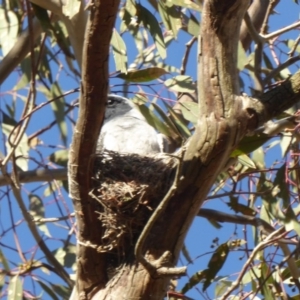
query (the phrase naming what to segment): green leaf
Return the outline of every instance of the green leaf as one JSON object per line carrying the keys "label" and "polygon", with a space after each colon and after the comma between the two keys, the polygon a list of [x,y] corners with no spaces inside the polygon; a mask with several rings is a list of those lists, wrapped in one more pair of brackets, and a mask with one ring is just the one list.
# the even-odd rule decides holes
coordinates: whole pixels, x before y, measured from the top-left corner
{"label": "green leaf", "polygon": [[165,81],[165,86],[171,90],[176,92],[191,93],[195,92],[196,87],[192,80],[193,79],[189,76],[183,75],[179,75]]}
{"label": "green leaf", "polygon": [[121,78],[127,81],[132,82],[148,82],[159,78],[159,77],[168,73],[165,69],[157,67],[151,67],[146,69],[138,70],[131,70],[127,72],[127,74],[122,73],[117,75],[116,77]]}
{"label": "green leaf", "polygon": [[285,219],[283,220],[285,225],[286,231],[290,231],[293,230],[298,234],[296,235],[300,236],[300,225],[296,215],[293,210],[291,206],[289,206],[285,211]]}
{"label": "green leaf", "polygon": [[177,36],[178,30],[181,26],[180,14],[178,10],[177,10],[175,6],[166,6],[163,1],[158,1],[158,10],[164,24],[167,29],[167,30],[171,30],[175,39]]}
{"label": "green leaf", "polygon": [[196,103],[191,101],[187,101],[182,103],[181,104],[181,110],[184,118],[188,121],[195,125],[196,125],[198,120],[198,116],[199,112],[198,113],[199,108],[198,103]]}
{"label": "green leaf", "polygon": [[11,277],[8,287],[8,293],[7,300],[22,300],[23,298],[23,289],[21,280],[20,280],[18,275]]}
{"label": "green leaf", "polygon": [[28,84],[30,80],[31,76],[31,60],[29,56],[23,59],[20,65],[21,66],[22,74],[18,82],[13,89],[15,90],[19,90],[25,88]]}
{"label": "green leaf", "polygon": [[221,229],[223,227],[220,223],[215,220],[209,219],[206,220],[211,224],[211,225],[217,229]]}
{"label": "green leaf", "polygon": [[[27,135],[24,133],[17,148],[16,147],[14,153],[17,159],[16,158],[16,163],[19,168],[24,171],[28,171],[28,161],[27,159],[29,150],[28,141]],[[13,141],[15,135],[18,131],[19,130],[14,130],[16,125],[17,125],[17,122],[9,116],[3,112],[2,113],[2,121],[3,119],[2,127],[2,131],[7,138],[6,145],[7,152],[10,152],[12,148],[11,145],[8,140],[10,136],[11,136],[10,140]],[[12,137],[11,135],[12,132]]]}
{"label": "green leaf", "polygon": [[151,12],[140,4],[137,4],[138,16],[139,20],[143,20],[142,21],[144,25],[149,31],[153,39],[159,54],[162,59],[166,59],[166,49],[164,40],[160,26],[158,22]]}
{"label": "green leaf", "polygon": [[55,293],[50,286],[43,282],[43,281],[36,279],[35,278],[35,282],[38,282],[44,292],[46,292],[51,298],[51,299],[55,300],[59,300],[58,296]]}
{"label": "green leaf", "polygon": [[196,273],[191,276],[189,280],[183,287],[180,292],[180,293],[184,294],[191,289],[196,285],[202,281],[207,277],[208,270],[207,269],[205,270],[196,272]]}
{"label": "green leaf", "polygon": [[44,192],[44,196],[47,197],[51,195],[58,189],[62,186],[62,181],[57,181],[53,182],[48,182],[48,184],[47,188],[45,188]]}
{"label": "green leaf", "polygon": [[230,203],[227,203],[228,207],[230,207],[232,209],[237,213],[241,213],[248,216],[255,216],[256,214],[256,213],[253,209],[248,206],[238,203],[238,198],[236,197],[230,196]]}
{"label": "green leaf", "polygon": [[69,299],[70,296],[72,292],[72,291],[73,290],[68,287],[62,285],[56,284],[54,284],[50,283],[52,288],[57,294],[61,296],[60,300],[61,299]]}
{"label": "green leaf", "polygon": [[64,267],[71,268],[74,270],[75,270],[76,266],[76,245],[72,244],[69,244],[67,247],[61,248],[56,249],[53,253],[55,257]]}
{"label": "green leaf", "polygon": [[212,281],[220,270],[225,262],[227,258],[229,252],[229,248],[228,243],[223,243],[216,249],[209,262],[205,280],[202,288],[203,292],[211,285]]}
{"label": "green leaf", "polygon": [[238,58],[237,67],[239,71],[242,71],[245,67],[248,62],[248,58],[244,49],[241,42],[239,40],[238,49]]}
{"label": "green leaf", "polygon": [[194,36],[197,37],[199,36],[200,32],[200,25],[198,19],[192,14],[190,14],[190,18],[188,20],[188,24],[187,29],[188,33],[189,33]]}
{"label": "green leaf", "polygon": [[263,147],[260,147],[253,151],[252,155],[252,159],[256,166],[260,169],[266,168],[265,167],[265,156]]}
{"label": "green leaf", "polygon": [[276,299],[276,297],[271,288],[274,284],[274,281],[272,276],[269,276],[270,270],[270,266],[263,261],[260,266],[261,270],[261,276],[259,279],[260,286],[262,287],[262,293],[265,297],[263,298],[266,300],[271,300]]}
{"label": "green leaf", "polygon": [[274,182],[274,186],[278,186],[280,190],[278,194],[278,195],[281,199],[282,197],[284,209],[290,206],[290,197],[288,185],[286,181],[286,163],[284,163],[279,169],[277,172]]}
{"label": "green leaf", "polygon": [[56,151],[49,156],[49,160],[54,163],[61,166],[66,167],[67,167],[68,162],[69,150],[65,149],[61,149],[61,150]]}
{"label": "green leaf", "polygon": [[164,131],[159,131],[162,133],[166,135],[179,142],[182,142],[182,137],[175,125],[173,123],[171,119],[165,113],[161,108],[160,106],[153,102],[151,103],[152,107],[154,107],[156,112],[158,113],[162,120],[165,127],[166,127]]}
{"label": "green leaf", "polygon": [[79,0],[67,0],[63,2],[62,11],[63,11],[63,15],[71,19],[78,13],[80,9],[81,1]]}
{"label": "green leaf", "polygon": [[48,31],[47,30],[52,28],[51,22],[49,16],[47,12],[47,10],[36,4],[31,2],[31,5],[34,11],[34,13],[38,20],[39,20],[44,31]]}
{"label": "green leaf", "polygon": [[126,45],[122,38],[119,34],[114,28],[111,40],[112,49],[115,63],[116,67],[116,70],[126,74],[127,72],[127,52]]}
{"label": "green leaf", "polygon": [[[283,277],[281,277],[283,280],[284,281],[288,279],[292,276],[291,271],[289,267],[284,268],[281,272],[281,276]],[[295,261],[295,265],[299,270],[300,266],[300,259],[299,259]]]}
{"label": "green leaf", "polygon": [[283,203],[283,207],[285,211],[282,219],[280,216],[276,216],[279,218],[284,222],[286,230],[288,231],[293,230],[300,236],[300,225],[297,219],[297,217],[291,205],[290,196],[288,185],[286,181],[286,164],[283,164],[280,168],[277,173],[274,181],[274,185],[279,187],[280,191],[279,190],[278,196],[282,199]]}
{"label": "green leaf", "polygon": [[248,167],[249,168],[256,169],[256,165],[255,164],[249,156],[245,154],[242,154],[238,156],[238,161],[243,165]]}
{"label": "green leaf", "polygon": [[282,137],[280,141],[280,145],[282,153],[282,157],[285,157],[287,154],[289,150],[291,145],[292,145],[295,140],[293,135],[291,134],[293,133],[285,132]]}
{"label": "green leaf", "polygon": [[31,211],[31,215],[40,218],[44,218],[45,214],[45,210],[44,205],[40,197],[31,193],[29,196],[29,210]]}
{"label": "green leaf", "polygon": [[[30,213],[34,219],[34,220],[38,220],[45,217],[45,210],[43,202],[39,196],[32,194],[30,194],[29,197],[29,209]],[[39,229],[43,232],[46,236],[51,237],[51,235],[45,223],[40,223],[42,224],[38,224]]]}
{"label": "green leaf", "polygon": [[217,280],[215,291],[215,297],[217,298],[221,297],[232,284],[232,281],[228,281],[228,280],[223,279],[218,281]]}
{"label": "green leaf", "polygon": [[244,137],[239,144],[236,150],[235,149],[231,155],[231,157],[236,157],[242,154],[246,154],[250,153],[260,147],[265,143],[273,137],[263,134],[256,134],[258,135],[248,136]]}
{"label": "green leaf", "polygon": [[[75,58],[74,55],[71,50],[71,46],[68,35],[68,32],[63,22],[54,22],[54,23],[52,27],[52,32],[56,42],[66,56],[67,59],[68,57],[73,59]],[[53,55],[47,46],[47,53],[50,57],[51,56]],[[54,43],[54,40],[51,42]],[[71,70],[73,69],[71,68],[70,68]],[[68,61],[67,62],[69,65]]]}
{"label": "green leaf", "polygon": [[182,253],[185,258],[190,265],[191,263],[192,265],[193,261],[185,244],[184,244],[182,249]]}
{"label": "green leaf", "polygon": [[1,8],[0,9],[0,43],[3,57],[4,55],[5,57],[15,44],[18,38],[19,24],[18,18],[16,14],[13,11]]}
{"label": "green leaf", "polygon": [[68,180],[63,180],[62,183],[62,185],[66,192],[69,194],[69,189]]}
{"label": "green leaf", "polygon": [[42,53],[41,60],[39,66],[39,75],[43,78],[47,78],[52,85],[53,81],[50,65],[49,62],[49,59],[46,54],[49,50],[47,48],[47,51],[43,51]]}
{"label": "green leaf", "polygon": [[176,128],[179,132],[179,136],[181,136],[182,140],[185,140],[191,136],[191,133],[188,127],[186,126],[185,121],[181,115],[176,114],[176,113],[171,106],[166,103],[167,109],[168,107],[168,113],[169,111],[171,121],[175,124]]}
{"label": "green leaf", "polygon": [[[165,135],[171,137],[176,140],[180,137],[178,134],[177,130],[173,124],[165,114],[155,103],[151,103],[150,105],[146,105],[148,101],[148,100],[138,93],[133,99],[133,101],[138,109],[145,118],[150,125],[156,129],[156,130]],[[154,108],[162,119],[162,121],[154,112]]]}
{"label": "green leaf", "polygon": [[271,61],[268,56],[268,54],[267,56],[264,50],[263,53],[263,59],[266,66],[269,70],[273,70],[274,68]]}
{"label": "green leaf", "polygon": [[67,126],[65,120],[65,114],[64,110],[65,106],[65,101],[64,97],[61,97],[63,93],[60,88],[59,84],[56,80],[51,87],[50,93],[52,98],[60,97],[57,100],[51,102],[51,106],[53,110],[61,135],[61,137],[65,146],[66,146],[67,142]]}
{"label": "green leaf", "polygon": [[0,292],[1,292],[5,284],[5,274],[1,273],[0,274]]}
{"label": "green leaf", "polygon": [[0,248],[0,262],[2,265],[5,271],[8,272],[10,271],[9,265],[7,260],[5,256],[4,255],[4,254]]}

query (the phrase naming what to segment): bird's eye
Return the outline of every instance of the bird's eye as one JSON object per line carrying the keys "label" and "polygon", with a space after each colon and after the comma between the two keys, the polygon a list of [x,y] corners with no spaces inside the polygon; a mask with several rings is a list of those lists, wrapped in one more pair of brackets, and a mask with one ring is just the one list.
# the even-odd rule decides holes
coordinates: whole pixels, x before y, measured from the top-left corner
{"label": "bird's eye", "polygon": [[122,102],[122,99],[121,99],[117,97],[109,96],[107,100],[107,106],[109,107],[113,107],[117,105]]}
{"label": "bird's eye", "polygon": [[110,98],[108,98],[107,101],[107,106],[111,106],[115,104],[116,101],[114,99]]}

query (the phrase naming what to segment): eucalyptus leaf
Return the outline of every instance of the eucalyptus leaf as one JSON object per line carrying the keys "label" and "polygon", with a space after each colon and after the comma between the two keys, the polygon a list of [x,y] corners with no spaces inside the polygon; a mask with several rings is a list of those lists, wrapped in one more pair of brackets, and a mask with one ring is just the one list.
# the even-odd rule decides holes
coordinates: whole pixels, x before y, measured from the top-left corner
{"label": "eucalyptus leaf", "polygon": [[7,300],[22,300],[23,298],[23,288],[22,283],[18,275],[16,275],[11,277],[9,282],[7,295]]}
{"label": "eucalyptus leaf", "polygon": [[3,56],[6,56],[15,44],[17,40],[18,36],[19,26],[19,21],[16,14],[13,11],[2,8],[0,8],[0,43]]}
{"label": "eucalyptus leaf", "polygon": [[196,87],[192,80],[193,79],[189,76],[183,75],[179,75],[165,81],[165,86],[171,90],[177,92],[182,92],[191,93],[195,92]]}
{"label": "eucalyptus leaf", "polygon": [[49,160],[54,163],[61,166],[66,167],[67,167],[68,163],[69,150],[65,149],[61,149],[56,151],[49,156]]}
{"label": "eucalyptus leaf", "polygon": [[116,70],[126,74],[127,72],[127,52],[126,45],[124,41],[117,31],[114,28],[113,32],[111,42],[113,53],[115,63],[116,67]]}
{"label": "eucalyptus leaf", "polygon": [[[28,170],[28,160],[27,160],[29,149],[28,143],[28,139],[26,133],[24,133],[21,138],[19,143],[17,147],[15,148],[14,153],[17,159],[16,160],[16,164],[21,170],[26,171]],[[6,145],[7,152],[11,152],[12,146],[9,140],[13,142],[16,137],[17,132],[16,128],[17,122],[9,116],[3,112],[2,113],[2,121],[3,119],[2,127],[2,131],[7,138]]]}
{"label": "eucalyptus leaf", "polygon": [[197,124],[199,111],[199,104],[191,101],[187,101],[183,103],[181,103],[181,110],[184,118],[188,121],[195,125]]}
{"label": "eucalyptus leaf", "polygon": [[64,109],[65,107],[65,101],[64,97],[62,97],[63,92],[62,92],[59,84],[56,80],[51,87],[50,94],[52,99],[53,98],[59,97],[56,101],[52,101],[51,104],[52,109],[56,118],[57,123],[59,128],[64,145],[68,144],[67,143],[67,125],[66,125]]}
{"label": "eucalyptus leaf", "polygon": [[163,60],[166,58],[166,48],[162,32],[159,24],[157,20],[154,16],[150,11],[140,4],[137,4],[138,11],[138,15],[139,19],[143,21],[144,25],[149,31],[154,41],[159,54]]}
{"label": "eucalyptus leaf", "polygon": [[116,77],[118,77],[130,82],[148,82],[159,78],[159,77],[168,73],[164,68],[156,67],[152,67],[148,68],[139,70],[131,70],[126,73],[127,74],[123,73],[117,75]]}

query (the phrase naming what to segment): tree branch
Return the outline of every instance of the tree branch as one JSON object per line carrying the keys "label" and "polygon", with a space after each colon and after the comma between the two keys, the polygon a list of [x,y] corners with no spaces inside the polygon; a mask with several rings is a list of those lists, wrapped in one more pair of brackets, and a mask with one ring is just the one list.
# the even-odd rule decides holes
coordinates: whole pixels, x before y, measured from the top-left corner
{"label": "tree branch", "polygon": [[252,98],[245,95],[241,96],[243,100],[245,109],[251,114],[252,118],[248,125],[248,132],[252,132],[265,123],[278,115],[300,101],[300,71],[299,71],[293,75],[285,81],[273,89],[267,92],[256,98]]}
{"label": "tree branch", "polygon": [[[269,5],[270,0],[254,0],[248,10],[249,18],[252,24],[253,28],[255,28],[257,32],[259,32],[265,18],[266,13]],[[249,33],[249,25],[248,27],[245,21],[242,24],[240,32],[240,39],[245,50],[246,51],[248,50],[252,41],[253,36]]]}
{"label": "tree branch", "polygon": [[[100,129],[103,120],[108,90],[108,61],[110,41],[119,4],[119,1],[103,0],[95,0],[90,6],[91,10],[84,43],[82,74],[82,86],[81,90],[79,116],[74,132],[73,139],[70,150],[68,167],[69,187],[70,195],[74,204],[78,228],[78,240],[83,241],[89,241],[93,244],[101,245],[101,235],[99,231],[101,224],[96,213],[96,203],[90,198],[89,194],[92,189],[93,162],[93,158]],[[79,299],[87,299],[94,289],[103,287],[107,280],[107,276],[104,270],[106,262],[103,254],[97,253],[95,249],[78,244],[77,259],[77,290]]]}
{"label": "tree branch", "polygon": [[[67,169],[37,169],[37,170],[21,172],[17,172],[18,180],[20,183],[39,182],[47,181],[49,182],[55,180],[67,180]],[[0,186],[4,186],[9,184],[10,182],[7,178],[6,176],[0,176]]]}

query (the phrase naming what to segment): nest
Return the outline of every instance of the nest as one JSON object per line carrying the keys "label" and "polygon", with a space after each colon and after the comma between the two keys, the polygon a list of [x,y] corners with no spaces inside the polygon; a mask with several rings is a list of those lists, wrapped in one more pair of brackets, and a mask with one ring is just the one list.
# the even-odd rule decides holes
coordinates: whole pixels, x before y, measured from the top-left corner
{"label": "nest", "polygon": [[128,248],[128,243],[132,244],[135,242],[152,213],[168,191],[173,182],[176,160],[173,158],[164,154],[160,154],[153,156],[142,156],[133,154],[129,155],[110,151],[106,151],[97,157],[95,161],[94,179],[95,179],[94,189],[92,193],[93,198],[100,204],[99,211],[98,211],[102,226],[102,244],[97,250],[101,252],[109,252],[117,250],[118,253],[125,254],[125,249]]}

